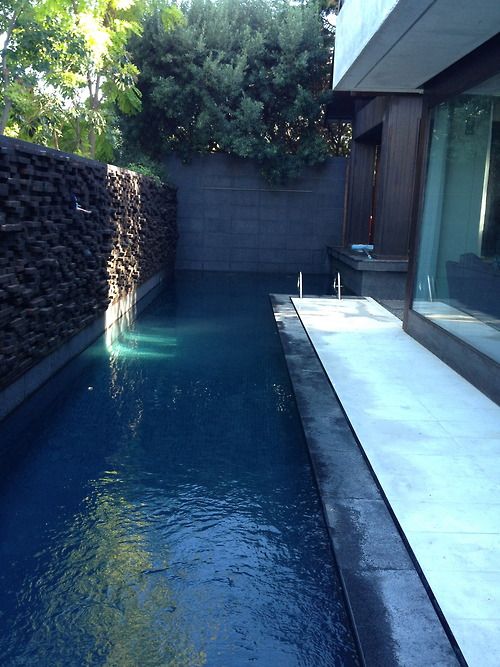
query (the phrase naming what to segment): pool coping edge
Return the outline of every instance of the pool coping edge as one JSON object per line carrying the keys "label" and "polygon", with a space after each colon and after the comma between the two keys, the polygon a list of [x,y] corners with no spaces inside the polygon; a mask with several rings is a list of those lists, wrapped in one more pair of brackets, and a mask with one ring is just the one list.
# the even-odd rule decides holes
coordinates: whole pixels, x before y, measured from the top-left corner
{"label": "pool coping edge", "polygon": [[378,483],[312,344],[289,295],[271,294],[270,298],[312,465],[333,552],[362,660],[365,665],[403,665],[412,667],[433,665],[467,665],[441,622]]}

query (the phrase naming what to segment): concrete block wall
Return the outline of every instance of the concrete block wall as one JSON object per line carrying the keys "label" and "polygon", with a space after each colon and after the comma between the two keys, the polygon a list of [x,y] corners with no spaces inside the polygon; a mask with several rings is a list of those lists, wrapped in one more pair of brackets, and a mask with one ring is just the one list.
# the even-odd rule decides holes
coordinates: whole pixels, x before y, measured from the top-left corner
{"label": "concrete block wall", "polygon": [[0,141],[0,390],[105,314],[110,304],[121,300],[161,271],[173,270],[175,259],[176,231],[176,193],[174,187],[158,185],[153,181],[132,172],[27,143],[2,137]]}
{"label": "concrete block wall", "polygon": [[284,187],[272,188],[260,175],[256,166],[248,161],[220,154],[196,157],[190,164],[183,164],[175,156],[167,159],[168,178],[178,187],[178,217],[179,239],[177,254],[177,269],[282,272],[328,273],[327,246],[340,246],[342,238],[346,158],[331,158],[322,166],[309,169],[302,178]]}

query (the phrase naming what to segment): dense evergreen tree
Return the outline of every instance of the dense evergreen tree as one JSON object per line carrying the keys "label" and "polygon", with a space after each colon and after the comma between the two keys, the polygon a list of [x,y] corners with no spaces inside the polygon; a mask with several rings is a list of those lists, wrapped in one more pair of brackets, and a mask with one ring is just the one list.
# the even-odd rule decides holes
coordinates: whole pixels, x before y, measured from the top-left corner
{"label": "dense evergreen tree", "polygon": [[[335,0],[185,0],[180,9],[170,0],[5,0],[0,19],[0,132],[108,161],[116,160],[122,144],[122,163],[142,163],[150,172],[169,149],[186,158],[197,152],[221,151],[257,160],[268,179],[277,182],[298,174],[303,166],[321,162],[345,137],[341,135],[333,140],[323,124],[324,104],[328,96],[333,38],[324,17]],[[122,142],[118,118],[126,136]]]}
{"label": "dense evergreen tree", "polygon": [[298,175],[303,167],[323,161],[332,151],[332,140],[323,124],[325,102],[329,95],[333,34],[325,22],[324,3],[315,0],[299,3],[280,0],[192,0],[182,6],[186,20],[171,31],[165,31],[160,14],[154,11],[145,22],[143,35],[129,44],[133,59],[140,71],[138,86],[142,95],[142,111],[129,120],[123,119],[126,150],[132,155],[142,152],[159,161],[166,150],[173,150],[185,159],[195,153],[220,151],[257,160],[269,181],[279,182]]}

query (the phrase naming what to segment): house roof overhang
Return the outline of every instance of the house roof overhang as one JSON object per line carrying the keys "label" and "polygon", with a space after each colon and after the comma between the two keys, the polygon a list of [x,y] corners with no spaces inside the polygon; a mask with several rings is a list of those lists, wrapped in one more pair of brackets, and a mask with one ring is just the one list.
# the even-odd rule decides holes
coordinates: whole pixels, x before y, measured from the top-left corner
{"label": "house roof overhang", "polygon": [[500,31],[500,0],[486,0],[458,3],[454,0],[380,0],[369,4],[364,0],[346,0],[337,18],[333,87],[335,91],[413,93],[421,91],[425,83],[433,78],[495,35]]}

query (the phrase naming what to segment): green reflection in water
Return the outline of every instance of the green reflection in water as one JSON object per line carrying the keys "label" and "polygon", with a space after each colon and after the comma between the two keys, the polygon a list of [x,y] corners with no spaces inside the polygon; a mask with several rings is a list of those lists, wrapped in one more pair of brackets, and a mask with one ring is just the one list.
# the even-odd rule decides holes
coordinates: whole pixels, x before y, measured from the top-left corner
{"label": "green reflection in water", "polygon": [[154,563],[142,532],[148,525],[141,513],[141,508],[126,500],[119,491],[123,481],[118,472],[110,469],[95,484],[95,490],[84,500],[85,508],[75,518],[60,549],[51,553],[51,562],[36,582],[36,588],[25,592],[30,597],[37,595],[40,612],[39,620],[29,642],[36,654],[38,648],[49,645],[52,653],[60,657],[58,664],[70,664],[74,655],[82,656],[81,665],[103,664],[109,667],[200,667],[206,663],[206,653],[196,648],[189,636],[186,620],[190,617],[180,606],[169,583],[169,566],[167,553],[158,559],[158,544],[154,547],[155,559]]}

